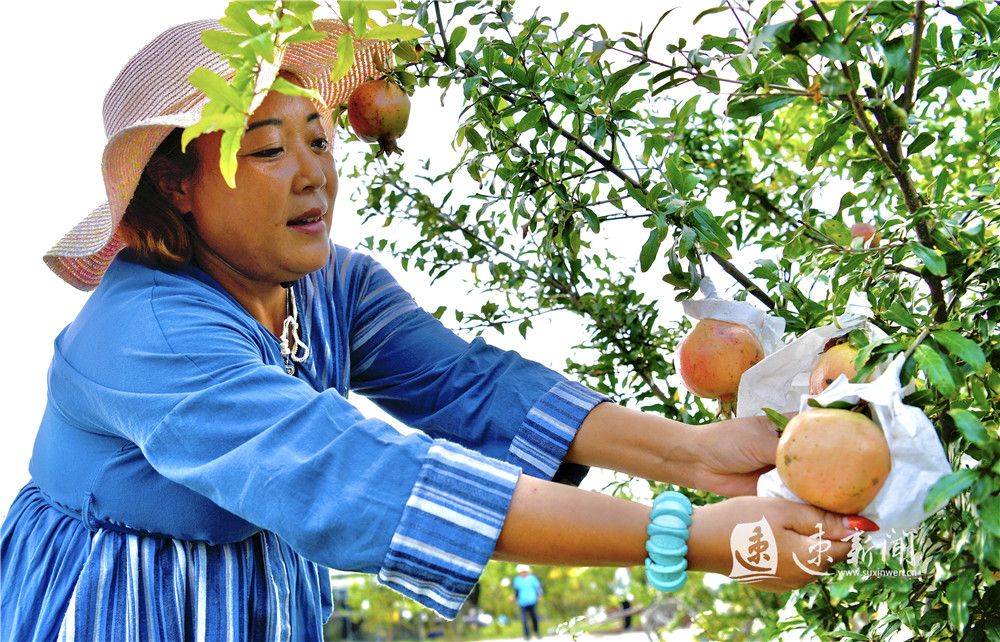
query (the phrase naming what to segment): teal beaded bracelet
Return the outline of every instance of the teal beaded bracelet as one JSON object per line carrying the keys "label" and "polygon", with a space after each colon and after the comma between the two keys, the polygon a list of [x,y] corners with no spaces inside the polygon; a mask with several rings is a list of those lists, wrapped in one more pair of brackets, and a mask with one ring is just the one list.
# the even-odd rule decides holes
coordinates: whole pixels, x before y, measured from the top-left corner
{"label": "teal beaded bracelet", "polygon": [[647,580],[650,585],[663,592],[673,592],[679,590],[687,581],[687,543],[693,508],[687,496],[675,491],[665,491],[654,499],[651,515],[651,522],[647,528],[648,539],[646,545],[646,549],[649,555],[645,563]]}

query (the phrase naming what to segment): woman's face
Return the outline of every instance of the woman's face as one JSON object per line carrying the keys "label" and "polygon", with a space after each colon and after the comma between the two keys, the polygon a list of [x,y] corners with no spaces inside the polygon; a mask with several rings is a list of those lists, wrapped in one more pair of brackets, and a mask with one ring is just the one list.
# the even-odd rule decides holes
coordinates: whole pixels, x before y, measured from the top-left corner
{"label": "woman's face", "polygon": [[[196,229],[203,242],[258,284],[274,284],[295,280],[324,266],[329,258],[330,223],[338,182],[331,146],[313,103],[308,99],[271,92],[251,117],[239,151],[235,190],[227,186],[219,170],[221,132],[201,136],[193,141],[199,164],[193,175],[182,181],[180,206],[193,214]],[[211,274],[211,257],[203,256],[202,263]]]}

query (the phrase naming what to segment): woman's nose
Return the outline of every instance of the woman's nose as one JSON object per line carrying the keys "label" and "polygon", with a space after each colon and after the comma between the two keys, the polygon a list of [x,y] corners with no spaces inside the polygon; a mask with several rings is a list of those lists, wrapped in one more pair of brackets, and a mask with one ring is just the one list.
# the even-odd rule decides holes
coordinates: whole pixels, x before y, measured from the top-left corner
{"label": "woman's nose", "polygon": [[323,187],[327,184],[328,165],[332,165],[332,156],[327,154],[318,154],[311,148],[297,152],[297,170],[293,187],[297,191],[315,190]]}

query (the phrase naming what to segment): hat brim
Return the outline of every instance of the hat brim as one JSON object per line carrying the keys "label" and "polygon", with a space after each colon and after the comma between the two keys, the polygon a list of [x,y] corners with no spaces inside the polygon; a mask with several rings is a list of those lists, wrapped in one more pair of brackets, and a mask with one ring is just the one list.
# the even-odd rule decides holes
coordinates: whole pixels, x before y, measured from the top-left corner
{"label": "hat brim", "polygon": [[[102,170],[108,201],[95,209],[67,233],[43,257],[44,262],[61,278],[78,289],[88,291],[96,288],[115,255],[125,246],[116,233],[147,163],[157,148],[174,128],[191,126],[198,121],[207,98],[192,86],[191,93],[175,103],[166,113],[137,121],[124,128],[108,140],[102,159]],[[336,20],[315,20],[313,28],[328,35],[323,40],[290,45],[282,60],[281,69],[294,75],[302,85],[317,92],[324,102],[318,106],[328,115],[334,109],[346,103],[354,89],[361,83],[378,76],[391,62],[391,47],[386,41],[355,39],[355,61],[348,73],[335,83],[330,83],[330,71],[337,59],[337,42],[342,34],[350,32],[348,26]],[[232,71],[219,68],[223,76]],[[212,23],[206,22],[204,28],[212,28]]]}

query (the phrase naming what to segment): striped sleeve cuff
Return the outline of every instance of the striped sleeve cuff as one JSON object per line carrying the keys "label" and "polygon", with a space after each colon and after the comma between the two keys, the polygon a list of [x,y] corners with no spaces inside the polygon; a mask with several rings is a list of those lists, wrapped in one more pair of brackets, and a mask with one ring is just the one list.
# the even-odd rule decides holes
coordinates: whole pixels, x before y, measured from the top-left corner
{"label": "striped sleeve cuff", "polygon": [[446,441],[436,440],[430,448],[413,490],[407,502],[378,577],[381,583],[432,609],[444,618],[453,619],[478,580],[495,548],[520,472],[514,465],[490,458]]}
{"label": "striped sleeve cuff", "polygon": [[508,461],[517,466],[526,474],[549,480],[554,476],[578,430],[583,421],[594,407],[608,398],[576,382],[560,381],[541,397],[528,412],[522,425],[512,441]]}

